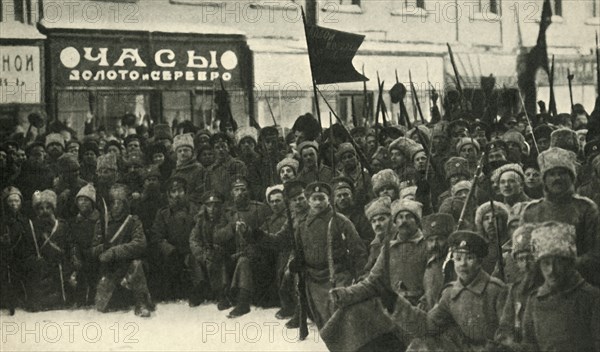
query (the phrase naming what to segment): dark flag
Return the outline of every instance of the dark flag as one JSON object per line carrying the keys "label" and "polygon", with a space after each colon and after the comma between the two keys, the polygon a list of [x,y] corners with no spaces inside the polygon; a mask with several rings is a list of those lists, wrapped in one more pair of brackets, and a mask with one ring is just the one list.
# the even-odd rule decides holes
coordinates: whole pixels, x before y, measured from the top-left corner
{"label": "dark flag", "polygon": [[368,81],[368,78],[357,72],[352,63],[352,60],[363,41],[365,36],[331,29],[305,23],[305,31],[308,50],[313,80],[318,84],[341,83],[345,82]]}
{"label": "dark flag", "polygon": [[535,78],[537,71],[540,67],[548,74],[550,73],[547,50],[546,31],[551,24],[552,10],[549,0],[544,0],[537,41],[535,46],[522,58],[525,62],[521,65],[521,69],[519,73],[519,86],[523,94],[527,111],[530,116],[535,116],[537,98],[536,93]]}

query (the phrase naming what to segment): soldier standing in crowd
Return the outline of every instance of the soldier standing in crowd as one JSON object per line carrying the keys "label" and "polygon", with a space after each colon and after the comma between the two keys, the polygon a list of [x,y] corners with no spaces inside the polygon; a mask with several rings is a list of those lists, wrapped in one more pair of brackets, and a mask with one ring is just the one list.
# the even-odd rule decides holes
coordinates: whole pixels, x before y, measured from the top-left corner
{"label": "soldier standing in crowd", "polygon": [[600,340],[597,333],[600,326],[600,290],[596,287],[591,286],[576,270],[576,262],[578,249],[576,243],[576,231],[573,225],[550,221],[543,224],[533,231],[531,235],[531,244],[536,262],[544,279],[543,284],[534,292],[530,295],[523,317],[523,330],[522,349],[547,351],[552,350],[597,351],[600,344]]}
{"label": "soldier standing in crowd", "polygon": [[431,310],[439,300],[444,287],[448,282],[453,281],[454,275],[450,262],[447,257],[448,248],[447,243],[448,236],[452,233],[455,228],[455,223],[453,217],[448,214],[437,213],[423,217],[422,222],[422,232],[425,239],[429,256],[426,266],[423,278],[423,285],[424,293],[419,302],[419,307],[426,311]]}
{"label": "soldier standing in crowd", "polygon": [[153,304],[147,286],[142,260],[147,244],[142,224],[138,217],[130,214],[129,203],[129,192],[126,186],[119,184],[115,184],[109,189],[108,206],[109,210],[104,219],[98,222],[95,229],[92,253],[100,262],[100,279],[97,285],[95,304],[97,311],[106,312],[111,308],[111,301],[123,302],[111,299],[119,286],[132,292],[135,305],[135,314],[142,317],[149,317],[153,308]]}
{"label": "soldier standing in crowd", "polygon": [[375,236],[374,238],[368,247],[368,260],[364,270],[366,272],[370,271],[375,264],[377,259],[380,255],[381,249],[385,241],[390,241],[395,233],[392,220],[391,219],[391,201],[389,197],[384,196],[375,199],[365,206],[365,214],[368,219],[369,220]]}
{"label": "soldier standing in crowd", "polygon": [[521,165],[512,163],[510,164],[506,164],[494,170],[491,176],[491,180],[492,184],[496,184],[504,204],[511,207],[520,202],[529,202],[531,199],[526,195],[524,186],[525,180],[525,176]]}
{"label": "soldier standing in crowd", "polygon": [[59,174],[57,164],[59,157],[63,155],[65,146],[65,141],[63,136],[59,133],[51,133],[46,136],[44,146],[48,156],[48,165],[51,171],[51,174],[53,178]]}
{"label": "soldier standing in crowd", "polygon": [[230,309],[231,305],[228,295],[233,270],[231,256],[235,251],[235,233],[224,212],[224,197],[215,191],[207,191],[202,198],[203,209],[195,216],[195,224],[190,234],[189,240],[192,257],[192,291],[189,301],[190,307],[198,306],[206,300],[218,300],[217,309],[222,310]]}
{"label": "soldier standing in crowd", "polygon": [[196,159],[192,134],[183,134],[175,136],[173,144],[173,148],[176,154],[176,167],[172,175],[183,178],[186,181],[187,185],[189,200],[197,204],[200,204],[200,199],[205,190],[206,170]]}
{"label": "soldier standing in crowd", "polygon": [[477,232],[488,242],[488,254],[484,259],[482,263],[483,270],[491,275],[501,254],[498,248],[506,243],[509,239],[507,232],[507,225],[510,210],[506,205],[500,202],[493,202],[494,209],[492,209],[492,202],[486,202],[477,208],[475,216],[475,223]]}
{"label": "soldier standing in crowd", "polygon": [[427,351],[450,350],[462,351],[483,350],[493,337],[497,327],[505,300],[506,289],[502,281],[488,275],[481,267],[481,261],[487,254],[487,242],[478,234],[468,231],[456,231],[448,239],[457,278],[445,288],[439,301],[429,312],[425,312],[413,306],[403,295],[399,294],[397,299],[393,318],[396,323],[415,337],[406,351]]}
{"label": "soldier standing in crowd", "polygon": [[356,205],[354,198],[354,188],[352,180],[346,177],[337,177],[331,181],[333,191],[334,201],[334,205],[337,211],[346,216],[354,225],[357,232],[364,242],[366,247],[372,242],[375,236],[370,224],[364,213],[364,208]]}
{"label": "soldier standing in crowd", "polygon": [[73,299],[76,306],[87,306],[92,304],[95,296],[95,288],[98,281],[98,261],[92,254],[92,247],[94,239],[94,232],[98,221],[101,221],[100,217],[100,213],[96,208],[96,190],[90,183],[81,188],[75,197],[75,201],[78,213],[70,222],[73,261],[74,271],[69,279],[69,283],[73,288]]}
{"label": "soldier standing in crowd", "polygon": [[328,166],[323,164],[319,157],[319,144],[315,141],[305,141],[298,145],[297,150],[301,159],[301,167],[298,174],[298,179],[306,184],[308,184],[316,181],[320,181],[330,183],[333,177],[333,170]]}
{"label": "soldier standing in crowd", "polygon": [[48,164],[46,151],[43,144],[39,142],[35,142],[26,147],[27,159],[23,164],[21,171],[21,177],[15,180],[15,186],[22,192],[24,201],[23,204],[23,210],[25,214],[34,214],[30,211],[32,210],[31,201],[33,193],[37,190],[44,189],[51,189],[53,186],[53,176]]}
{"label": "soldier standing in crowd", "polygon": [[152,227],[148,231],[150,252],[152,256],[151,260],[157,263],[152,267],[160,272],[155,273],[160,283],[160,290],[156,290],[157,294],[152,297],[158,300],[189,299],[191,290],[190,279],[190,252],[189,235],[195,225],[194,218],[200,209],[187,198],[187,184],[185,179],[175,176],[168,180],[165,186],[169,205],[157,211]]}
{"label": "soldier standing in crowd", "polygon": [[371,177],[367,170],[363,170],[361,163],[359,162],[357,152],[351,143],[343,143],[338,146],[335,156],[337,164],[340,170],[339,175],[347,177],[352,181],[355,192],[355,204],[360,207],[364,207],[372,197],[371,196],[372,187],[371,182]]}
{"label": "soldier standing in crowd", "polygon": [[597,285],[600,281],[596,268],[600,263],[600,217],[598,206],[588,198],[575,194],[574,185],[577,174],[576,167],[570,151],[553,147],[541,153],[538,158],[544,184],[545,195],[543,199],[528,203],[522,213],[520,224],[542,222],[552,220],[574,225],[576,230],[576,242],[577,254],[576,267],[582,275],[591,283]]}
{"label": "soldier standing in crowd", "polygon": [[371,181],[374,193],[376,197],[381,197],[388,196],[392,202],[399,198],[400,188],[400,180],[397,174],[393,170],[389,169],[384,169],[372,176]]}
{"label": "soldier standing in crowd", "polygon": [[299,162],[295,159],[290,157],[286,157],[277,163],[276,167],[278,178],[281,182],[281,183],[286,184],[286,183],[297,179],[298,175]]}
{"label": "soldier standing in crowd", "polygon": [[57,215],[65,220],[69,220],[77,215],[77,210],[75,201],[75,197],[77,193],[87,182],[80,178],[80,166],[77,158],[78,157],[70,153],[64,153],[57,161],[58,181],[53,189],[58,196]]}
{"label": "soldier standing in crowd", "polygon": [[253,127],[248,126],[239,128],[235,132],[238,154],[240,159],[245,165],[247,169],[247,177],[250,188],[251,199],[256,200],[262,200],[264,188],[261,181],[260,156],[256,150],[258,138],[258,131]]}
{"label": "soldier standing in crowd", "polygon": [[69,276],[70,240],[69,227],[63,220],[56,217],[57,196],[52,190],[36,191],[33,196],[32,205],[37,217],[30,224],[33,235],[35,250],[35,254],[26,259],[31,271],[28,275],[28,281],[26,285],[29,309],[35,311],[60,308],[66,306],[67,300],[65,281]]}
{"label": "soldier standing in crowd", "polygon": [[118,171],[117,158],[112,152],[99,157],[97,164],[97,180],[98,182],[95,188],[97,193],[98,207],[101,212],[105,211],[105,204],[107,204],[108,197],[110,188],[117,182],[118,176]]}
{"label": "soldier standing in crowd", "polygon": [[83,142],[83,143],[81,148],[79,152],[81,162],[80,163],[80,174],[81,178],[89,183],[96,183],[97,179],[96,175],[97,159],[100,154],[98,145],[96,141],[92,140],[87,140]]}
{"label": "soldier standing in crowd", "polygon": [[226,197],[226,203],[231,203],[232,191],[231,186],[237,177],[247,177],[248,174],[246,165],[240,160],[231,156],[232,140],[226,133],[218,133],[210,137],[210,142],[213,148],[215,155],[215,162],[207,171],[206,190],[215,190]]}

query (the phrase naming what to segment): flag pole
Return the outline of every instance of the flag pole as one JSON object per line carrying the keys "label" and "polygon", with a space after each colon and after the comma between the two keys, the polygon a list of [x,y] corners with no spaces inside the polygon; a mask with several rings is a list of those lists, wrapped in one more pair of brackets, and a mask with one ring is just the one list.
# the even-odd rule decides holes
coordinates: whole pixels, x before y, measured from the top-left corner
{"label": "flag pole", "polygon": [[303,23],[306,42],[307,46],[307,50],[311,67],[311,80],[313,87],[313,93],[315,101],[315,106],[317,117],[319,124],[322,135],[322,124],[318,96],[317,92],[316,81],[314,80],[312,67],[313,63],[311,62],[310,55],[310,50],[308,41],[307,30],[307,24],[304,9],[301,5],[301,10]]}

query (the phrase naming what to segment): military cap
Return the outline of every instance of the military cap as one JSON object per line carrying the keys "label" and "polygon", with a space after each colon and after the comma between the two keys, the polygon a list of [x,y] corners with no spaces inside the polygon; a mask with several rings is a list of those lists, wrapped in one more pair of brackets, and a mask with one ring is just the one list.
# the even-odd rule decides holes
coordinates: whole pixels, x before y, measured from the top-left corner
{"label": "military cap", "polygon": [[231,184],[232,189],[238,187],[248,187],[248,181],[246,177],[239,175],[237,176],[235,176],[234,179]]}
{"label": "military cap", "polygon": [[210,137],[210,143],[213,147],[216,143],[221,142],[225,142],[229,145],[231,145],[233,141],[232,140],[230,136],[227,133],[223,132],[219,132],[214,134]]}
{"label": "military cap", "polygon": [[355,137],[358,136],[365,136],[367,133],[367,128],[363,126],[357,126],[353,128],[352,128],[350,132],[351,136]]}
{"label": "military cap", "polygon": [[186,133],[184,134],[180,134],[175,136],[173,142],[173,150],[175,150],[176,151],[179,147],[183,147],[185,146],[194,149],[194,144],[193,135],[190,133]]}
{"label": "military cap", "polygon": [[334,192],[339,189],[345,188],[349,189],[353,194],[354,192],[354,186],[353,181],[349,178],[344,176],[340,176],[335,178],[331,181],[331,184],[333,192]]}
{"label": "military cap", "polygon": [[[483,219],[485,215],[492,211],[491,202],[485,202],[478,207],[475,213],[475,223],[477,230],[483,233],[484,229],[483,228]],[[494,212],[497,218],[502,219],[501,222],[507,222],[509,216],[511,212],[510,208],[505,204],[501,202],[493,202],[494,206]]]}
{"label": "military cap", "polygon": [[545,174],[550,170],[556,168],[564,168],[568,170],[571,174],[572,178],[575,179],[577,175],[577,170],[575,162],[577,156],[572,152],[556,147],[552,147],[547,150],[541,153],[538,157],[538,162],[543,179],[545,178]]}
{"label": "military cap", "polygon": [[117,183],[113,185],[112,185],[109,190],[109,197],[113,200],[118,200],[116,199],[122,200],[128,202],[129,200],[130,191],[128,187],[126,185]]}
{"label": "military cap", "polygon": [[417,142],[409,138],[405,137],[399,137],[390,143],[388,150],[390,153],[393,149],[398,150],[405,155],[406,158],[410,159],[411,155],[411,148],[416,145],[417,145]]}
{"label": "military cap", "polygon": [[57,203],[57,196],[55,192],[49,189],[47,189],[43,191],[36,191],[33,193],[32,200],[32,207],[35,207],[34,208],[38,205],[44,203],[48,203],[53,206],[54,209],[56,209]]}
{"label": "military cap", "polygon": [[503,134],[501,138],[504,142],[509,143],[514,143],[519,145],[521,152],[521,153],[528,154],[529,148],[527,144],[526,145],[525,137],[519,131],[512,129]]}
{"label": "military cap", "polygon": [[423,236],[426,238],[436,236],[440,236],[447,237],[454,231],[455,227],[455,223],[454,219],[450,214],[440,213],[435,213],[422,218],[421,224]]}
{"label": "military cap", "polygon": [[274,193],[282,193],[283,195],[284,189],[284,185],[282,184],[278,184],[276,185],[270,186],[266,188],[265,195],[265,199],[268,201],[270,195]]}
{"label": "military cap", "polygon": [[384,214],[391,215],[391,199],[387,196],[382,196],[384,197],[375,198],[365,206],[365,213],[366,217],[370,220],[372,218],[377,215]]}
{"label": "military cap", "polygon": [[419,152],[425,152],[424,147],[420,144],[416,144],[409,147],[409,152],[410,160],[413,161]]}
{"label": "military cap", "polygon": [[539,225],[539,226],[531,232],[531,245],[534,256],[537,261],[547,256],[556,256],[575,259],[577,255],[576,242],[576,231],[574,226],[569,224],[553,221],[549,221]]}
{"label": "military cap", "polygon": [[447,179],[449,179],[454,176],[462,175],[468,178],[471,176],[468,166],[468,161],[464,158],[455,156],[450,158],[445,162],[444,167],[445,174]]}
{"label": "military cap", "polygon": [[433,125],[432,129],[431,127],[432,138],[435,137],[448,137],[448,133],[447,130],[448,126],[448,122],[444,121],[440,121]]}
{"label": "military cap", "polygon": [[487,134],[488,133],[490,129],[489,125],[485,123],[479,119],[477,119],[471,123],[470,126],[470,132],[474,135],[477,131],[482,130]]}
{"label": "military cap", "polygon": [[580,149],[579,140],[576,132],[571,129],[567,128],[561,128],[552,132],[551,136],[550,147],[556,147],[571,151],[575,153],[578,153]]}
{"label": "military cap", "polygon": [[105,145],[104,146],[104,150],[105,154],[107,154],[109,150],[109,147],[114,146],[119,150],[123,149],[122,148],[121,142],[115,139],[110,139],[108,140],[107,140]]}
{"label": "military cap", "polygon": [[328,183],[317,181],[313,182],[306,186],[305,193],[306,196],[309,197],[313,194],[316,193],[324,193],[330,197],[331,197],[332,192],[331,188]]}
{"label": "military cap", "polygon": [[305,138],[309,140],[315,140],[319,135],[321,131],[321,127],[318,122],[312,114],[306,112],[306,114],[299,116],[294,123],[293,128],[292,126],[292,131],[297,131],[303,133]]}
{"label": "military cap", "polygon": [[399,193],[399,199],[404,199],[410,196],[412,196],[413,200],[416,196],[417,186],[409,186],[401,189]]}
{"label": "military cap", "polygon": [[468,137],[463,137],[462,139],[461,137],[457,143],[456,148],[456,152],[460,152],[462,148],[466,145],[473,145],[479,152],[481,148],[479,144],[474,138]]}
{"label": "military cap", "polygon": [[295,197],[304,192],[305,186],[306,188],[306,183],[303,182],[299,180],[292,180],[290,181],[285,183],[284,186],[284,196],[288,199],[294,198]]}
{"label": "military cap", "polygon": [[451,134],[454,134],[456,130],[463,130],[469,131],[470,127],[469,123],[467,120],[461,119],[458,119],[451,121],[448,126],[448,130],[449,130]]}
{"label": "military cap", "polygon": [[96,191],[92,184],[88,184],[84,186],[78,191],[78,192],[75,198],[76,199],[80,197],[86,197],[95,203],[96,201]]}
{"label": "military cap", "polygon": [[511,253],[514,258],[518,254],[522,252],[531,252],[531,234],[540,224],[529,223],[525,223],[517,228],[512,235],[512,249]]}
{"label": "military cap", "polygon": [[422,209],[423,205],[419,202],[413,200],[407,199],[398,199],[391,204],[392,212],[392,217],[395,221],[395,219],[399,213],[403,211],[407,211],[413,214],[418,222],[420,222],[422,217]]}
{"label": "military cap", "polygon": [[277,138],[279,137],[279,133],[277,127],[275,126],[267,126],[261,129],[259,134],[260,138]]}
{"label": "military cap", "polygon": [[160,178],[161,176],[160,170],[158,166],[154,165],[151,165],[144,169],[142,176],[143,178],[143,180],[145,180],[151,177],[155,177]]}
{"label": "military cap", "polygon": [[6,200],[9,196],[14,195],[18,195],[23,201],[23,197],[21,191],[17,188],[13,186],[9,186],[5,188],[4,188],[2,192],[2,199],[3,201]]}
{"label": "military cap", "polygon": [[451,192],[452,196],[455,196],[459,193],[458,192],[465,190],[470,190],[472,186],[472,182],[467,180],[463,180],[463,181],[458,182],[454,185],[451,188]]}
{"label": "military cap", "polygon": [[341,143],[338,147],[335,155],[336,159],[340,159],[344,154],[350,152],[356,155],[356,151],[354,147],[351,143],[347,142],[343,143]]}
{"label": "military cap", "polygon": [[166,181],[165,185],[165,189],[168,191],[172,189],[177,187],[181,187],[185,190],[187,190],[188,183],[186,179],[182,177],[178,176],[172,176]]}
{"label": "military cap", "polygon": [[223,203],[224,199],[222,195],[218,192],[214,190],[212,190],[204,192],[201,198],[201,202],[204,204],[215,203]]}
{"label": "military cap", "polygon": [[87,140],[82,143],[80,151],[81,155],[85,154],[88,151],[92,151],[97,156],[99,156],[99,147],[97,142],[93,140]]}
{"label": "military cap", "polygon": [[452,233],[448,239],[448,244],[451,251],[456,252],[466,252],[471,253],[480,258],[485,258],[488,253],[488,244],[487,240],[477,233],[472,231],[463,230],[459,230]]}
{"label": "military cap", "polygon": [[79,162],[77,156],[74,155],[69,153],[65,153],[58,158],[57,163],[57,167],[60,172],[70,172],[79,170],[80,168]]}
{"label": "military cap", "polygon": [[505,141],[501,139],[497,139],[489,142],[486,146],[486,150],[488,154],[494,151],[498,150],[502,150],[505,154],[506,156],[508,149],[508,147]]}

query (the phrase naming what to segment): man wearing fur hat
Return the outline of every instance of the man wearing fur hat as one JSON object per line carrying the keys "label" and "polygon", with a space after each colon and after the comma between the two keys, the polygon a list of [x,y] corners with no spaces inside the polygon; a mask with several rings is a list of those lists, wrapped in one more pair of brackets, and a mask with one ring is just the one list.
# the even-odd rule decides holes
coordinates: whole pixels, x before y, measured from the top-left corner
{"label": "man wearing fur hat", "polygon": [[[473,176],[469,170],[468,164],[468,160],[464,158],[460,157],[450,157],[444,164],[444,171],[447,183],[450,187],[454,186],[457,182],[469,180]],[[447,190],[438,196],[437,204],[441,205],[446,198],[451,197],[451,189],[447,187]]]}
{"label": "man wearing fur hat", "polygon": [[468,162],[468,168],[471,175],[474,175],[477,168],[481,149],[479,143],[474,138],[468,137],[460,138],[456,146],[456,150],[459,157],[465,158]]}
{"label": "man wearing fur hat", "polygon": [[525,138],[519,131],[512,129],[503,134],[501,138],[506,143],[508,151],[507,160],[513,163],[521,163],[522,160],[529,155],[530,149],[525,140]]}
{"label": "man wearing fur hat", "polygon": [[368,260],[364,270],[365,272],[369,272],[373,267],[381,251],[381,249],[385,241],[390,241],[395,233],[393,227],[393,223],[391,219],[391,199],[386,196],[382,196],[373,200],[365,206],[365,214],[370,223],[375,236],[374,238],[368,246],[369,254]]}
{"label": "man wearing fur hat", "polygon": [[69,275],[69,262],[71,251],[69,246],[70,236],[67,223],[56,217],[57,196],[52,190],[34,192],[32,204],[37,217],[30,223],[33,234],[35,251],[27,261],[31,266],[32,272],[28,278],[28,282],[26,286],[28,294],[28,307],[34,311],[58,308],[67,304],[66,286]]}
{"label": "man wearing fur hat", "polygon": [[333,176],[333,172],[331,168],[323,164],[319,158],[319,144],[315,141],[303,141],[297,148],[301,158],[301,166],[298,175],[299,180],[307,184],[317,181],[329,183]]}
{"label": "man wearing fur hat", "polygon": [[103,155],[98,158],[97,167],[97,185],[96,189],[98,198],[98,205],[99,210],[103,211],[103,207],[100,207],[101,200],[107,202],[108,198],[109,190],[117,181],[119,175],[118,170],[117,157],[113,153],[109,153]]}
{"label": "man wearing fur hat", "polygon": [[119,181],[119,183],[125,184],[132,193],[134,199],[138,199],[142,191],[143,183],[143,172],[145,165],[145,156],[140,150],[134,150],[129,152],[125,158],[123,158],[122,170],[123,172]]}
{"label": "man wearing fur hat", "polygon": [[21,290],[27,274],[26,260],[36,256],[35,247],[28,218],[22,213],[23,197],[20,191],[16,187],[9,186],[2,191],[1,197],[3,213],[0,222],[0,301],[2,304],[2,308],[8,308],[12,316],[15,307],[20,306],[19,297],[26,297],[26,293]]}
{"label": "man wearing fur hat", "polygon": [[454,280],[454,273],[451,265],[448,265],[447,258],[448,247],[447,244],[447,238],[455,230],[455,222],[453,217],[449,214],[437,213],[423,217],[422,222],[422,231],[426,242],[429,258],[427,262],[423,278],[424,295],[420,298],[419,307],[426,311],[431,310],[439,300],[444,287],[449,282]]}
{"label": "man wearing fur hat", "polygon": [[544,198],[530,202],[523,211],[521,218],[521,223],[550,221],[551,220],[562,222],[575,226],[576,232],[576,244],[577,252],[576,267],[585,279],[595,285],[600,284],[600,279],[596,269],[600,263],[600,222],[598,206],[588,198],[575,194],[574,189],[574,183],[577,173],[572,153],[560,148],[550,148],[538,156],[538,162],[541,170],[545,194]]}
{"label": "man wearing fur hat", "polygon": [[15,186],[22,192],[24,201],[23,204],[23,211],[27,214],[32,214],[31,207],[31,201],[33,193],[37,190],[42,189],[53,188],[53,174],[49,167],[47,159],[47,155],[43,144],[34,142],[34,143],[26,147],[27,158],[21,169],[20,177],[15,180]]}
{"label": "man wearing fur hat", "polygon": [[391,167],[399,176],[403,173],[406,168],[413,168],[411,157],[411,148],[416,147],[418,144],[411,139],[404,137],[399,137],[390,144],[388,148],[389,158],[391,163]]}
{"label": "man wearing fur hat", "polygon": [[247,166],[247,177],[250,187],[251,198],[257,200],[262,200],[265,185],[261,184],[260,155],[256,152],[258,136],[258,132],[254,127],[246,126],[236,130],[235,135],[239,159]]}
{"label": "man wearing fur hat", "polygon": [[354,189],[352,181],[346,177],[336,177],[331,183],[333,189],[334,203],[335,209],[347,217],[354,225],[359,235],[367,247],[372,240],[373,240],[375,235],[364,213],[364,208],[356,205],[354,198]]}
{"label": "man wearing fur hat", "polygon": [[531,200],[524,192],[524,188],[525,176],[522,167],[518,164],[510,163],[512,164],[506,164],[494,170],[491,176],[491,180],[493,184],[496,184],[502,198],[503,203],[511,207],[520,202],[527,202]]}
{"label": "man wearing fur hat", "polygon": [[500,314],[504,304],[507,289],[501,281],[488,275],[481,267],[481,260],[486,256],[487,246],[486,240],[474,232],[466,231],[457,231],[450,235],[448,242],[452,255],[457,279],[446,286],[437,304],[430,311],[425,312],[413,306],[403,295],[399,294],[396,303],[396,307],[392,317],[397,324],[415,337],[408,347],[407,351],[437,351],[441,350],[462,351],[477,351],[484,350],[488,341],[492,339],[499,322]]}
{"label": "man wearing fur hat", "polygon": [[577,189],[577,194],[582,196],[587,197],[594,201],[595,204],[600,206],[600,154],[592,158],[589,167],[591,170],[591,174],[587,182],[585,183]]}
{"label": "man wearing fur hat", "polygon": [[99,155],[99,148],[97,142],[93,140],[84,141],[80,150],[81,160],[80,166],[80,170],[81,178],[88,182],[92,183],[96,183],[96,175],[97,159]]}
{"label": "man wearing fur hat", "polygon": [[523,317],[523,339],[520,347],[525,350],[548,351],[552,350],[563,351],[597,351],[600,343],[598,336],[598,329],[600,325],[600,292],[598,288],[590,285],[576,270],[576,265],[578,254],[576,228],[571,225],[551,221],[543,224],[531,233],[531,244],[536,262],[544,279],[543,283],[529,298]]}
{"label": "man wearing fur hat", "polygon": [[187,185],[189,200],[197,204],[200,204],[200,199],[205,190],[206,175],[206,170],[196,159],[192,133],[188,134],[175,135],[173,146],[173,148],[176,154],[176,167],[172,176],[176,176],[185,179]]}
{"label": "man wearing fur hat", "polygon": [[133,300],[135,304],[135,314],[142,317],[149,317],[153,306],[148,289],[142,259],[146,250],[147,243],[142,224],[138,217],[130,214],[130,201],[129,190],[123,184],[115,184],[109,189],[108,208],[108,213],[103,221],[98,222],[95,229],[91,254],[100,261],[100,279],[97,285],[95,300],[95,308],[101,312],[107,312],[111,307],[112,298],[116,290],[121,287],[133,293]]}
{"label": "man wearing fur hat", "polygon": [[286,148],[282,147],[279,137],[279,132],[277,126],[268,126],[261,129],[259,133],[257,150],[258,148],[259,151],[261,159],[260,158],[261,184],[265,187],[277,183],[278,178],[277,163],[285,157]]}
{"label": "man wearing fur hat", "polygon": [[237,177],[247,177],[248,173],[246,165],[240,160],[231,155],[232,140],[226,133],[218,133],[210,137],[210,141],[215,154],[215,163],[207,170],[206,189],[215,190],[226,197],[227,204],[231,201],[232,191],[231,186]]}
{"label": "man wearing fur hat", "polygon": [[285,184],[293,180],[296,180],[298,174],[299,162],[295,159],[290,157],[286,157],[277,163],[276,168],[278,177],[281,183]]}
{"label": "man wearing fur hat", "polygon": [[100,218],[100,213],[96,208],[96,190],[90,183],[81,188],[75,197],[75,201],[78,213],[70,222],[72,238],[74,271],[69,279],[69,283],[73,289],[73,297],[74,303],[78,306],[86,306],[93,304],[93,300],[95,295],[95,288],[98,281],[98,261],[92,254],[92,245],[94,238],[94,233],[95,227]]}
{"label": "man wearing fur hat", "polygon": [[77,157],[74,155],[69,153],[65,153],[57,160],[57,167],[59,174],[58,182],[54,188],[54,191],[58,196],[57,215],[62,218],[68,220],[77,215],[77,210],[75,202],[75,196],[80,189],[88,183],[79,177],[80,166]]}
{"label": "man wearing fur hat", "polygon": [[371,177],[367,170],[363,169],[358,159],[357,152],[351,143],[341,143],[338,148],[335,155],[337,164],[340,171],[339,176],[345,176],[352,180],[355,191],[355,201],[358,206],[362,207],[372,198],[371,193],[372,188],[371,181]]}
{"label": "man wearing fur hat", "polygon": [[488,243],[487,255],[482,262],[482,267],[489,275],[493,272],[500,255],[503,255],[499,251],[499,245],[502,246],[509,239],[507,235],[507,223],[510,212],[510,208],[500,202],[493,202],[494,209],[493,210],[491,202],[486,202],[478,207],[475,214],[475,223],[477,231]]}
{"label": "man wearing fur hat", "polygon": [[400,181],[398,176],[393,170],[389,169],[384,169],[372,176],[371,181],[373,188],[373,192],[376,197],[381,197],[388,196],[392,202],[399,198],[400,186]]}
{"label": "man wearing fur hat", "polygon": [[63,155],[65,148],[65,141],[63,136],[59,133],[51,133],[46,136],[45,141],[45,148],[48,155],[48,164],[51,170],[53,176],[57,176],[58,174],[57,162],[59,157]]}
{"label": "man wearing fur hat", "polygon": [[191,286],[189,287],[190,280],[188,276],[190,250],[189,241],[189,235],[194,225],[194,218],[199,210],[198,206],[187,198],[187,182],[183,178],[173,177],[166,183],[166,190],[168,205],[157,212],[149,235],[151,251],[157,264],[154,268],[161,271],[156,275],[160,281],[162,290],[154,297],[159,300],[168,300],[189,298]]}

